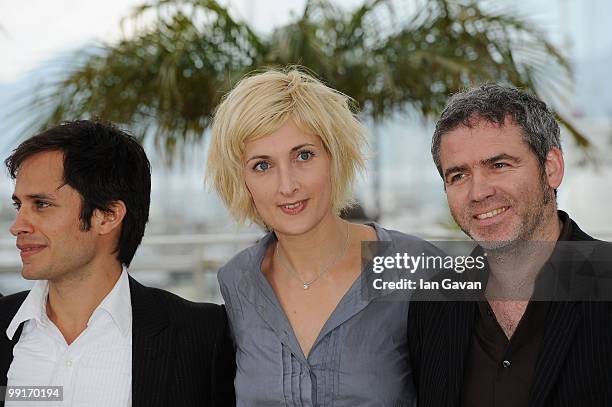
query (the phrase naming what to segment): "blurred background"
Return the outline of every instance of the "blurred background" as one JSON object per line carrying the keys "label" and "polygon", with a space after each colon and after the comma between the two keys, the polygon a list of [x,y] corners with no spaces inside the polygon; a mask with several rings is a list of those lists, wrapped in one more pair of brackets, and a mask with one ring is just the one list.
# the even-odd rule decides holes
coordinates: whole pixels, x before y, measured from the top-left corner
{"label": "blurred background", "polygon": [[[586,232],[603,239],[612,241],[612,84],[608,67],[612,66],[612,4],[606,0],[526,0],[519,3],[507,1],[338,0],[333,2],[298,0],[167,1],[119,0],[25,0],[18,2],[0,1],[0,153],[3,160],[20,140],[63,120],[98,117],[115,122],[141,139],[153,164],[151,217],[146,234],[130,270],[144,284],[165,288],[192,300],[220,301],[214,272],[231,256],[264,234],[258,227],[235,225],[217,198],[203,186],[209,120],[221,96],[244,74],[264,67],[291,64],[303,64],[325,82],[354,98],[370,131],[370,161],[355,190],[360,206],[347,215],[360,221],[376,221],[387,227],[438,241],[462,237],[448,213],[443,188],[428,151],[433,124],[448,95],[462,88],[488,81],[508,83],[533,91],[557,111],[562,129],[567,174],[559,191],[559,207],[568,212]],[[0,293],[9,294],[32,286],[19,276],[20,258],[8,229],[15,213],[10,198],[13,184],[4,171],[0,179]]]}

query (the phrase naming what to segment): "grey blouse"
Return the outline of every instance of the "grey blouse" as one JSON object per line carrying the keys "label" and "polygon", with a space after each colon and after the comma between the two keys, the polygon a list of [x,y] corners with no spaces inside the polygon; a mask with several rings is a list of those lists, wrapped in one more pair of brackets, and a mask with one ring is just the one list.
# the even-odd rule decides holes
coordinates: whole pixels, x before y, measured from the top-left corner
{"label": "grey blouse", "polygon": [[[323,406],[327,407],[384,406],[400,407],[416,405],[416,396],[410,364],[407,337],[407,321],[408,301],[388,300],[388,293],[374,298],[362,295],[360,287],[368,270],[362,273],[341,300],[323,327],[306,358],[279,302],[271,286],[260,269],[267,247],[276,238],[271,232],[253,246],[239,253],[219,270],[218,277],[235,341],[237,370],[235,382],[237,406]],[[372,225],[376,230],[379,241],[391,241],[390,252],[396,245],[430,253],[433,246],[418,238]]]}

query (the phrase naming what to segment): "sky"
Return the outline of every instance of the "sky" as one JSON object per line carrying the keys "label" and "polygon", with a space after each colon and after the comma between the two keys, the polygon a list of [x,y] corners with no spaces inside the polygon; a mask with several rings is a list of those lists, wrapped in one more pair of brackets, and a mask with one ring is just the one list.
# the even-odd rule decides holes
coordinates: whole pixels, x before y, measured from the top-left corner
{"label": "sky", "polygon": [[[111,42],[120,38],[122,32],[120,25],[122,17],[129,15],[133,8],[143,3],[143,0],[22,0],[18,1],[0,0],[0,62],[0,82],[10,82],[63,52],[74,49],[93,41]],[[300,12],[304,4],[304,0],[239,0],[221,3],[229,4],[234,16],[254,23],[258,30],[265,31],[289,20],[292,12]],[[339,4],[348,5],[360,4],[358,0],[342,0]]]}
{"label": "sky", "polygon": [[[0,0],[0,66],[0,82],[11,82],[62,52],[76,48],[93,41],[113,42],[121,35],[120,20],[136,6],[142,4],[144,0],[19,0]],[[612,28],[606,21],[607,16],[612,15],[612,2],[605,0],[591,0],[587,3],[580,0],[527,0],[519,3],[519,7],[514,8],[515,12],[527,16],[548,32],[557,43],[568,46],[577,58],[585,58],[604,54],[612,48]],[[234,16],[251,22],[260,31],[268,31],[273,27],[288,21],[292,14],[302,11],[305,0],[220,0],[230,6]],[[361,4],[361,0],[338,0],[334,2],[348,8]],[[497,7],[508,7],[509,2],[492,2]]]}
{"label": "sky", "polygon": [[0,0],[0,21],[3,31],[0,36],[0,82],[10,82],[54,57],[59,53],[79,47],[91,40],[111,41],[119,37],[119,19],[128,13],[130,9],[142,0],[107,0],[103,1],[81,0],[26,0],[20,1]]}

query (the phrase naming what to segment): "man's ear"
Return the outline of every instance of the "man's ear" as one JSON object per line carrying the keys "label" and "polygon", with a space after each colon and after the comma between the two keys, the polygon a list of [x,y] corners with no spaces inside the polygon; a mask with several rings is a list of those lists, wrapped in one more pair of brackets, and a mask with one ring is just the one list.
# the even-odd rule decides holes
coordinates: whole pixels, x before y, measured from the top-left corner
{"label": "man's ear", "polygon": [[545,173],[547,181],[550,187],[556,190],[560,185],[562,181],[564,173],[564,160],[562,151],[556,147],[552,147],[550,151],[547,153],[546,160],[544,164]]}
{"label": "man's ear", "polygon": [[109,210],[107,211],[95,210],[92,219],[92,226],[95,226],[96,231],[101,235],[107,234],[118,228],[121,224],[127,212],[127,210],[124,202],[120,200],[111,202],[108,206]]}

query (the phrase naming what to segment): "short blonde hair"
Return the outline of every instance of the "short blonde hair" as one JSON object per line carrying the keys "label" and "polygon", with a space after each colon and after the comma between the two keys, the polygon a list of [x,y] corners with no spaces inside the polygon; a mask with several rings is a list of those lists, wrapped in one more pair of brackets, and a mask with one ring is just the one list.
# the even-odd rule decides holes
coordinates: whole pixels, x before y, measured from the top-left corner
{"label": "short blonde hair", "polygon": [[295,67],[290,67],[285,70],[271,70],[245,77],[226,95],[216,111],[212,125],[211,140],[207,161],[206,178],[219,195],[233,217],[241,224],[248,220],[264,226],[244,181],[244,163],[245,143],[271,134],[281,127],[290,119],[300,128],[319,136],[331,157],[332,207],[336,214],[352,204],[352,188],[357,172],[365,169],[364,149],[366,143],[365,128],[351,109],[354,105],[352,99],[340,92],[326,86],[312,76]]}

